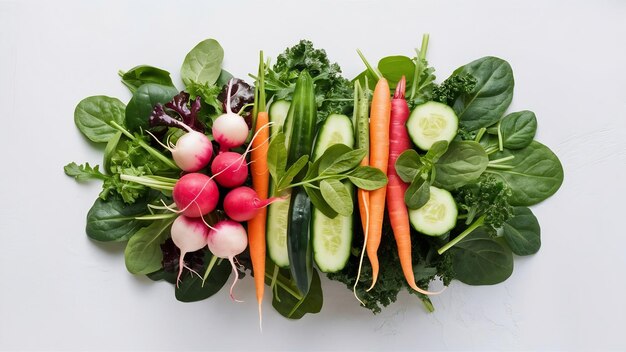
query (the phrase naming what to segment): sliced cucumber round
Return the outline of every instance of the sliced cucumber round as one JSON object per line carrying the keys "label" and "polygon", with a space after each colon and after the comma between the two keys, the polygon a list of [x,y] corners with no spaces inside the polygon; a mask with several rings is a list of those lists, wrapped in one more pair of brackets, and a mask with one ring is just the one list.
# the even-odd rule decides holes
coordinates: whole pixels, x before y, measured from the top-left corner
{"label": "sliced cucumber round", "polygon": [[290,107],[290,102],[283,100],[276,100],[270,105],[268,113],[269,117],[269,121],[273,123],[270,129],[272,135],[278,131],[282,130],[284,124]]}
{"label": "sliced cucumber round", "polygon": [[414,144],[424,151],[429,150],[433,143],[441,140],[452,141],[456,135],[458,130],[458,117],[452,108],[445,104],[431,101],[417,106],[412,112],[407,122],[407,130]]}
{"label": "sliced cucumber round", "polygon": [[456,224],[458,212],[456,204],[451,194],[446,190],[431,186],[430,188],[430,197],[427,203],[419,209],[413,210],[409,210],[409,216],[410,222],[414,229],[426,235],[433,236],[439,236],[444,234],[453,229]]}
{"label": "sliced cucumber round", "polygon": [[331,114],[326,119],[317,135],[313,155],[313,160],[317,159],[331,146],[335,144],[344,144],[351,148],[354,148],[354,130],[350,118],[344,115],[335,114]]}
{"label": "sliced cucumber round", "polygon": [[[266,229],[266,235],[268,255],[273,262],[280,267],[289,267],[289,262],[287,246],[287,231],[289,211],[290,202],[290,198],[274,202],[268,206]],[[270,195],[274,192],[274,186],[270,185]]]}

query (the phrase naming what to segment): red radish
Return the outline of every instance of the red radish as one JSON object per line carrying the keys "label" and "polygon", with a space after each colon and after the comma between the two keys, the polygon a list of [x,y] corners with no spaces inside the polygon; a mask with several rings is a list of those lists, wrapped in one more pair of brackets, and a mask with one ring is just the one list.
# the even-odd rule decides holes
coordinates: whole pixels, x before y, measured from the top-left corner
{"label": "red radish", "polygon": [[209,213],[214,210],[218,202],[219,196],[219,192],[217,186],[213,180],[206,175],[199,173],[189,173],[180,178],[176,183],[173,189],[172,195],[177,207],[185,216],[192,217],[199,217]]}
{"label": "red radish", "polygon": [[207,239],[208,248],[216,257],[227,259],[230,261],[235,277],[234,281],[230,288],[230,296],[234,300],[233,289],[239,277],[238,271],[234,262],[234,257],[244,251],[248,245],[247,234],[244,228],[240,223],[230,220],[222,220],[215,224],[209,232]]}
{"label": "red radish", "polygon": [[225,152],[217,155],[214,159],[211,165],[211,171],[217,183],[226,188],[232,188],[240,186],[244,183],[248,176],[248,166],[244,156],[235,152]]}
{"label": "red radish", "polygon": [[180,137],[176,143],[175,147],[170,149],[174,161],[178,167],[187,172],[195,172],[200,170],[208,164],[213,154],[213,147],[211,142],[207,136],[202,133],[189,129],[187,133]]}
{"label": "red radish", "polygon": [[247,138],[249,133],[248,126],[243,117],[231,111],[230,102],[232,83],[232,78],[229,82],[228,90],[227,94],[226,113],[220,116],[213,122],[212,131],[213,137],[220,145],[220,153],[228,151],[231,148],[235,148],[243,145]]}
{"label": "red radish", "polygon": [[179,270],[177,278],[177,286],[184,268],[191,270],[184,263],[184,257],[187,253],[196,251],[201,249],[206,245],[209,232],[209,229],[201,218],[192,218],[181,215],[176,218],[171,227],[171,238],[175,245],[180,249]]}
{"label": "red radish", "polygon": [[241,222],[250,220],[257,214],[258,210],[265,207],[275,201],[282,198],[271,198],[264,200],[260,199],[256,191],[248,187],[243,186],[231,190],[225,197],[223,203],[224,210],[229,218],[236,221]]}

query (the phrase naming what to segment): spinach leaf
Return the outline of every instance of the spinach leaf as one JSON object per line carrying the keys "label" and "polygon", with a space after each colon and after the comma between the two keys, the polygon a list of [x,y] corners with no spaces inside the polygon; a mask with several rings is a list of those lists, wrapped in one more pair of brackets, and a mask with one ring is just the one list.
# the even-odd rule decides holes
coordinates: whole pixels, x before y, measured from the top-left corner
{"label": "spinach leaf", "polygon": [[334,179],[329,179],[320,181],[320,188],[321,194],[334,211],[341,215],[346,216],[352,215],[353,209],[353,201],[349,190],[341,181]]}
{"label": "spinach leaf", "polygon": [[502,138],[503,147],[510,149],[520,149],[526,147],[533,141],[537,127],[537,122],[535,114],[530,111],[522,111],[509,114],[503,118],[500,124],[500,131]]}
{"label": "spinach leaf", "polygon": [[514,82],[513,73],[509,64],[504,60],[494,57],[484,57],[459,68],[454,71],[453,75],[468,74],[474,77],[477,82],[471,93],[459,96],[453,104],[453,108],[457,114],[461,126],[468,131],[473,131],[492,125],[500,119],[510,104],[513,96]]}
{"label": "spinach leaf", "polygon": [[185,86],[193,83],[206,84],[214,84],[218,79],[222,73],[221,66],[224,55],[223,47],[214,39],[207,39],[196,45],[185,57],[181,70],[181,77]]}
{"label": "spinach leaf", "polygon": [[537,141],[533,141],[530,145],[522,149],[516,150],[506,150],[495,153],[490,156],[493,160],[513,156],[514,158],[506,162],[490,165],[486,171],[495,175],[508,184],[512,191],[512,195],[508,202],[512,205],[519,206],[528,206],[539,203],[553,195],[560,187],[563,181],[564,174],[562,166],[557,156],[547,147]]}
{"label": "spinach leaf", "polygon": [[371,167],[363,166],[359,166],[349,173],[347,175],[348,179],[357,187],[365,190],[374,190],[382,187],[387,184],[387,178],[383,172],[379,169]]}
{"label": "spinach leaf", "polygon": [[534,254],[539,250],[541,245],[540,234],[540,226],[537,219],[529,208],[525,207],[514,207],[513,212],[513,217],[503,224],[503,236],[506,241],[514,254],[522,256]]}
{"label": "spinach leaf", "polygon": [[[327,172],[326,169],[330,168],[336,161],[341,159],[344,155],[353,151],[351,148],[344,144],[334,144],[324,151],[324,153],[319,158],[319,165],[317,171],[319,175],[328,173],[331,174],[334,172]],[[355,164],[359,164],[363,157]]]}
{"label": "spinach leaf", "polygon": [[109,125],[109,122],[113,121],[123,126],[124,124],[124,117],[125,105],[119,100],[115,98],[104,96],[92,96],[84,99],[76,106],[74,114],[74,121],[79,130],[90,140],[97,143],[105,143],[115,135],[118,131]]}
{"label": "spinach leaf", "polygon": [[400,154],[396,161],[395,166],[396,172],[401,179],[405,182],[410,182],[419,174],[421,169],[423,165],[420,155],[413,149],[409,149]]}
{"label": "spinach leaf", "polygon": [[142,85],[146,83],[154,83],[162,85],[175,87],[171,79],[169,72],[152,66],[145,65],[141,65],[132,68],[126,72],[119,71],[122,81],[129,89],[133,93]]}
{"label": "spinach leaf", "polygon": [[320,176],[327,175],[340,174],[348,171],[353,169],[358,166],[368,152],[364,149],[355,149],[342,154],[328,164],[323,154],[320,160],[319,173]]}
{"label": "spinach leaf", "polygon": [[227,71],[222,69],[218,78],[216,82],[215,83],[216,86],[221,87],[222,87],[228,84],[229,80],[234,77],[232,74]]}
{"label": "spinach leaf", "polygon": [[407,189],[405,193],[405,202],[408,208],[415,210],[420,208],[426,204],[430,198],[430,183],[421,177],[418,173]]}
{"label": "spinach leaf", "polygon": [[278,183],[283,176],[285,172],[287,161],[287,156],[286,139],[284,133],[280,132],[272,138],[268,148],[267,158],[268,168],[270,174],[275,183]]}
{"label": "spinach leaf", "polygon": [[290,185],[295,177],[308,165],[308,155],[303,155],[286,170],[278,183],[277,189],[279,190]]}
{"label": "spinach leaf", "polygon": [[473,231],[473,232],[450,249],[455,274],[455,278],[466,284],[473,285],[493,285],[504,281],[512,274],[513,268],[513,256],[509,248],[490,236],[484,226]]}
{"label": "spinach leaf", "polygon": [[160,270],[163,257],[160,244],[166,240],[169,235],[169,229],[175,218],[168,218],[154,221],[148,226],[140,229],[130,238],[125,250],[125,262],[127,270],[131,273],[136,274],[147,274]]}
{"label": "spinach leaf", "polygon": [[[273,295],[272,306],[283,316],[290,319],[299,319],[308,313],[316,313],[320,312],[323,304],[323,297],[320,278],[317,270],[313,270],[313,274],[310,288],[306,296],[302,297],[292,280],[288,269],[280,269],[275,288],[275,294]],[[271,276],[266,275],[266,283],[271,283]]]}
{"label": "spinach leaf", "polygon": [[178,94],[177,88],[153,83],[147,83],[142,85],[136,90],[128,104],[125,116],[127,129],[132,132],[138,132],[142,129],[146,129],[149,127],[148,120],[154,108],[157,103],[164,104],[172,100],[173,97]]}
{"label": "spinach leaf", "polygon": [[[381,59],[378,63],[378,69],[380,72],[387,80],[391,89],[395,89],[397,84],[404,75],[407,79],[406,84],[408,89],[411,85],[413,80],[409,79],[415,75],[415,64],[411,58],[404,56],[389,56]],[[370,81],[373,85],[375,81]]]}
{"label": "spinach leaf", "polygon": [[86,234],[92,239],[103,242],[116,241],[125,241],[142,227],[147,225],[146,221],[136,220],[135,217],[147,214],[147,204],[154,199],[157,192],[151,192],[148,196],[144,196],[138,199],[132,204],[127,204],[118,196],[111,196],[106,201],[100,198],[96,200],[87,215]]}
{"label": "spinach leaf", "polygon": [[[175,290],[175,296],[178,301],[185,302],[193,302],[203,300],[217,293],[226,283],[232,271],[232,268],[228,260],[218,260],[212,268],[208,277],[203,286],[202,283],[203,279],[188,271],[183,275],[181,283]],[[205,268],[208,266],[212,258],[212,254],[207,250],[204,258]]]}
{"label": "spinach leaf", "polygon": [[444,188],[449,190],[453,190],[476,180],[486,169],[489,161],[488,157],[481,145],[473,141],[453,141],[447,150],[434,165],[435,173],[435,186]]}
{"label": "spinach leaf", "polygon": [[447,150],[448,150],[449,146],[449,145],[448,141],[444,140],[440,140],[432,144],[431,148],[430,148],[424,156],[424,158],[428,160],[432,163],[436,163],[442,155],[444,155]]}
{"label": "spinach leaf", "polygon": [[332,219],[336,217],[337,213],[327,202],[319,189],[312,187],[308,185],[304,185],[304,189],[311,201],[311,202],[316,209],[321,211],[327,217]]}

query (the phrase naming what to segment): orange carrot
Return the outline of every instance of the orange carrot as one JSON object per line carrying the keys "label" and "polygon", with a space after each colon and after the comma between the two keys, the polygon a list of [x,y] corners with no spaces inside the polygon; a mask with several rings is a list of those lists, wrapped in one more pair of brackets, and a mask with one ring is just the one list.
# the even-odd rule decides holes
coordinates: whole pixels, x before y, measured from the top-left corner
{"label": "orange carrot", "polygon": [[[248,222],[248,232],[250,253],[253,269],[256,292],[256,296],[259,307],[259,314],[261,314],[261,308],[265,285],[264,279],[265,275],[266,241],[266,225],[267,209],[264,207],[259,209],[255,217]],[[266,200],[269,195],[268,187],[269,175],[267,163],[267,153],[269,145],[268,141],[269,137],[268,118],[267,112],[259,112],[257,116],[256,127],[257,138],[252,141],[253,147],[251,154],[251,158],[252,162],[250,166],[251,171],[253,188],[257,193],[260,200]]]}
{"label": "orange carrot", "polygon": [[397,245],[400,262],[405,278],[411,288],[423,294],[434,294],[419,288],[416,284],[413,269],[411,247],[411,242],[408,211],[404,200],[404,196],[408,185],[402,181],[396,172],[395,163],[400,154],[411,147],[408,134],[406,127],[406,122],[409,116],[409,109],[406,101],[404,97],[406,84],[404,75],[396,87],[395,94],[391,103],[391,112],[389,132],[390,136],[389,157],[387,174],[388,178],[387,191],[387,208],[391,225]]}
{"label": "orange carrot", "polygon": [[[389,153],[389,133],[391,102],[389,91],[389,86],[385,78],[380,78],[375,88],[373,95],[370,112],[370,166],[380,169],[383,173],[387,173]],[[370,289],[374,287],[378,278],[379,266],[377,251],[381,241],[382,231],[382,227],[385,208],[386,186],[370,192],[369,197],[369,230],[366,251],[372,267],[372,284]]]}

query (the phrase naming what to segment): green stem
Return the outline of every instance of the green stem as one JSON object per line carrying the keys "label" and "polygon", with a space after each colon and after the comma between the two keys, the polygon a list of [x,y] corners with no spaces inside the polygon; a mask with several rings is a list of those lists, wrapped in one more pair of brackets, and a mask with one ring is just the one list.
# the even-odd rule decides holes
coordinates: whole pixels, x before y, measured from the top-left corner
{"label": "green stem", "polygon": [[172,191],[174,187],[174,184],[160,181],[152,179],[150,176],[136,176],[125,174],[120,174],[120,177],[122,180],[137,183],[154,189],[161,190]]}
{"label": "green stem", "polygon": [[177,216],[179,214],[173,213],[160,213],[162,214],[157,214],[147,215],[135,217],[136,220],[148,220],[152,221],[156,220],[167,219],[172,218]]}
{"label": "green stem", "polygon": [[504,157],[502,158],[489,161],[489,165],[497,164],[508,161],[514,159],[515,156],[513,155],[509,155],[511,156]]}
{"label": "green stem", "polygon": [[514,166],[508,165],[492,164],[488,164],[488,168],[491,169],[505,170],[509,170],[514,168]]}
{"label": "green stem", "polygon": [[424,297],[426,298],[421,298],[421,300],[426,310],[430,313],[434,312],[435,310],[435,309],[432,303],[428,297]]}
{"label": "green stem", "polygon": [[203,277],[202,285],[200,286],[204,287],[205,282],[208,278],[209,275],[217,261],[218,257],[214,256],[212,256],[212,257],[207,268]]}
{"label": "green stem", "polygon": [[501,131],[500,122],[499,122],[497,126],[497,130],[498,142],[499,151],[503,151],[503,140]]}
{"label": "green stem", "polygon": [[[303,297],[301,295],[293,290],[280,280],[280,279],[277,274],[276,285],[280,287],[288,293],[295,298],[302,301]],[[265,272],[265,276],[268,278],[272,278],[273,277],[266,273]]]}
{"label": "green stem", "polygon": [[484,135],[487,130],[487,129],[483,127],[484,128],[479,129],[475,138],[475,142],[480,142],[480,141]]}
{"label": "green stem", "polygon": [[293,184],[287,186],[279,190],[279,193],[289,188],[306,185],[308,187],[318,188],[318,187],[311,184],[314,182],[320,181],[322,180],[332,178],[336,178],[339,180],[341,180],[347,177],[347,175],[322,175],[324,176],[319,176],[312,179],[306,180]]}
{"label": "green stem", "polygon": [[367,68],[368,71],[378,79],[382,78],[382,74],[376,69],[373,68],[369,63],[365,57],[359,49],[357,49],[357,52],[360,57]]}
{"label": "green stem", "polygon": [[172,169],[179,170],[178,166],[170,159],[166,157],[158,151],[150,146],[142,140],[138,139],[123,127],[114,121],[110,121],[109,124],[116,129],[121,132],[126,136],[133,141],[135,141],[144,149],[150,154],[159,160]]}
{"label": "green stem", "polygon": [[485,219],[486,215],[483,215],[476,220],[476,221],[460,234],[455,238],[451,241],[449,242],[438,250],[438,254],[442,254],[455,245],[476,229],[484,224]]}

